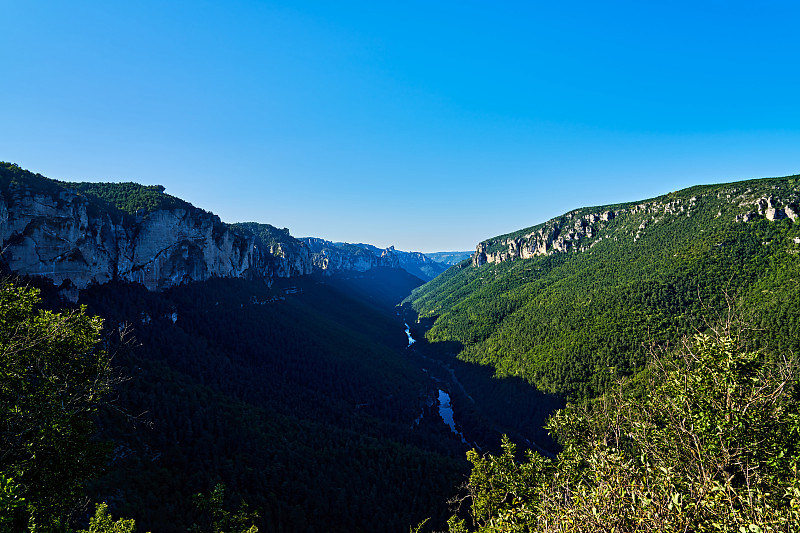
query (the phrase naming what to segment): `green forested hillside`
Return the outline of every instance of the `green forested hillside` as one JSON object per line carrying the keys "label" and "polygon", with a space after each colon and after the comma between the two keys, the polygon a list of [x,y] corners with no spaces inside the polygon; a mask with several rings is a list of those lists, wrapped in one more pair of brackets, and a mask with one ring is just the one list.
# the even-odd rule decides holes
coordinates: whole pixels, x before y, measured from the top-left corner
{"label": "green forested hillside", "polygon": [[463,454],[466,448],[437,415],[433,399],[436,385],[405,353],[407,340],[393,306],[420,281],[399,269],[377,269],[354,279],[311,277],[283,281],[270,287],[261,281],[219,279],[177,287],[157,294],[134,284],[112,283],[94,287],[80,295],[90,312],[104,316],[108,332],[127,327],[135,343],[130,346],[105,345],[114,354],[113,365],[127,379],[115,389],[113,408],[105,411],[99,421],[101,439],[110,440],[112,449],[104,475],[90,483],[88,495],[93,502],[107,502],[113,515],[136,519],[137,531],[184,532],[197,518],[191,495],[210,492],[219,482],[227,487],[226,507],[235,508],[241,497],[262,516],[256,523],[261,531],[400,531],[430,516],[443,528],[448,500],[468,470]]}
{"label": "green forested hillside", "polygon": [[134,182],[112,183],[79,182],[81,183],[64,183],[65,186],[74,189],[87,196],[99,198],[116,208],[130,215],[144,215],[156,210],[177,208],[190,209],[195,209],[191,204],[173,196],[166,194],[163,185],[142,185]]}
{"label": "green forested hillside", "polygon": [[617,377],[632,373],[645,362],[648,343],[676,343],[682,335],[706,328],[731,302],[765,331],[761,338],[773,349],[800,351],[800,324],[792,302],[800,301],[800,221],[794,222],[800,190],[797,176],[691,188],[641,202],[580,209],[545,223],[479,244],[480,267],[464,262],[414,292],[408,299],[421,316],[436,319],[427,335],[431,342],[454,341],[461,344],[460,359],[493,366],[500,376],[520,376],[541,390],[561,393],[571,399],[597,396]]}
{"label": "green forested hillside", "polygon": [[236,223],[230,224],[231,227],[249,232],[253,234],[261,240],[260,241],[269,247],[276,247],[281,244],[293,243],[297,241],[290,234],[288,228],[279,229],[269,224],[258,223],[254,222],[246,222],[244,223]]}
{"label": "green forested hillside", "polygon": [[[411,429],[431,385],[401,354],[405,343],[401,324],[337,290],[332,284],[299,279],[274,290],[256,282],[222,281],[172,289],[161,297],[132,288],[140,303],[129,306],[124,316],[140,319],[135,334],[141,347],[133,351],[126,367],[135,381],[122,390],[127,408],[153,422],[153,428],[115,434],[121,448],[131,454],[117,461],[97,488],[98,499],[119,493],[114,502],[119,513],[154,531],[180,531],[191,523],[190,496],[222,481],[262,513],[261,531],[373,531],[389,527],[395,531],[428,516],[442,517],[454,482],[464,470],[461,448],[441,422]],[[115,303],[105,302],[99,290],[93,303],[98,309]],[[151,314],[152,325],[141,324],[141,311]],[[439,509],[431,509],[428,502],[441,501]],[[107,306],[105,315],[120,316]]]}

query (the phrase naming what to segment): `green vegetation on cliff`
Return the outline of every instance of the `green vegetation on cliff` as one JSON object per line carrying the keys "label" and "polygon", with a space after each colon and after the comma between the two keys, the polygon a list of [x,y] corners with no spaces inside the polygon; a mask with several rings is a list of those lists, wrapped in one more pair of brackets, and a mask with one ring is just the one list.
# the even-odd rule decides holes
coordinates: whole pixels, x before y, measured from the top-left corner
{"label": "green vegetation on cliff", "polygon": [[253,234],[261,240],[261,242],[269,247],[277,248],[281,244],[285,245],[288,244],[295,246],[299,245],[294,237],[291,236],[288,228],[279,229],[269,224],[250,222],[236,223],[230,224],[230,227],[248,232]]}
{"label": "green vegetation on cliff", "polygon": [[0,162],[0,193],[7,194],[12,190],[27,187],[39,191],[44,191],[54,196],[63,191],[64,189],[59,182],[45,177],[40,174],[35,174],[23,169],[16,164],[7,162]]}
{"label": "green vegetation on cliff", "polygon": [[154,211],[180,208],[189,210],[195,208],[183,200],[165,193],[164,185],[143,185],[131,182],[114,183],[86,182],[64,184],[68,187],[76,190],[85,195],[101,199],[109,204],[130,215],[138,215],[142,216]]}
{"label": "green vegetation on cliff", "polygon": [[103,212],[115,217],[126,216],[144,216],[156,210],[181,208],[190,211],[202,211],[183,200],[165,193],[164,185],[143,185],[131,182],[114,183],[110,182],[64,182],[47,178],[24,169],[13,163],[0,162],[0,190],[1,194],[44,195],[63,202],[62,194],[77,193],[83,197],[88,204],[90,212]]}
{"label": "green vegetation on cliff", "polygon": [[646,342],[673,343],[714,321],[732,298],[742,302],[744,316],[756,317],[770,349],[800,352],[800,321],[792,305],[800,296],[800,221],[796,221],[800,182],[794,177],[690,188],[642,202],[576,210],[543,224],[479,244],[478,267],[464,262],[414,292],[408,299],[421,316],[436,319],[427,335],[430,342],[458,342],[461,359],[495,367],[497,375],[521,377],[544,391],[560,393],[571,399],[596,397],[619,377],[635,372],[646,361]]}

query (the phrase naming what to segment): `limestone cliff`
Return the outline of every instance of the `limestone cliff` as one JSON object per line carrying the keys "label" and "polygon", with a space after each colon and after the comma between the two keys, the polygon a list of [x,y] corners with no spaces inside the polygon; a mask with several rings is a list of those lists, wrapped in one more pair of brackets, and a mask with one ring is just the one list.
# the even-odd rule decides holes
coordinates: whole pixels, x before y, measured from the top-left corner
{"label": "limestone cliff", "polygon": [[630,239],[634,244],[655,227],[677,217],[706,217],[736,223],[746,223],[761,217],[771,221],[787,218],[796,222],[800,216],[800,184],[793,180],[776,184],[769,180],[752,180],[720,186],[700,186],[662,196],[648,201],[574,210],[544,223],[513,233],[480,242],[472,258],[473,266],[561,253],[586,251],[606,239]]}
{"label": "limestone cliff", "polygon": [[390,266],[397,267],[397,260],[391,255],[386,256],[382,254],[378,255],[374,251],[361,246],[347,243],[337,243],[314,237],[305,237],[300,240],[308,246],[312,253],[312,263],[318,269],[329,273],[335,271],[354,271],[363,272],[381,266]]}
{"label": "limestone cliff", "polygon": [[415,252],[395,251],[393,247],[390,249],[397,255],[398,259],[399,267],[416,276],[426,281],[431,280],[446,270],[449,266],[435,260],[420,252]]}
{"label": "limestone cliff", "polygon": [[300,240],[291,236],[288,229],[257,223],[225,224],[215,215],[165,193],[162,186],[145,186],[133,183],[62,183],[24,170],[10,163],[0,163],[0,237],[3,243],[0,259],[7,269],[20,275],[42,277],[61,287],[65,295],[75,299],[79,291],[91,285],[117,280],[140,283],[151,290],[161,290],[192,281],[201,281],[216,277],[242,277],[265,280],[269,284],[273,279],[307,275],[315,271],[365,271],[376,267],[411,268],[416,265],[433,263],[421,254],[396,251],[392,246],[384,251],[368,245],[352,245],[311,238]]}
{"label": "limestone cliff", "polygon": [[397,250],[393,246],[383,249],[367,244],[336,243],[313,237],[307,237],[300,240],[308,245],[312,253],[312,261],[315,267],[325,272],[344,271],[358,271],[363,272],[378,267],[400,268],[426,281],[432,279],[445,270],[446,266],[430,259],[420,252],[409,252]]}
{"label": "limestone cliff", "polygon": [[95,196],[82,194],[68,183],[61,183],[30,173],[4,162],[0,167],[0,236],[3,242],[2,259],[9,270],[21,275],[44,277],[66,289],[81,290],[92,284],[120,280],[140,283],[152,290],[160,290],[190,281],[199,281],[215,277],[258,277],[270,281],[274,275],[284,275],[279,258],[260,248],[255,235],[226,226],[217,216],[185,203],[168,209],[159,209],[133,217]]}
{"label": "limestone cliff", "polygon": [[306,244],[290,235],[288,228],[279,229],[269,224],[248,222],[232,224],[231,228],[256,236],[256,247],[265,253],[270,259],[273,272],[275,276],[285,278],[311,274],[314,269],[311,251]]}
{"label": "limestone cliff", "polygon": [[48,277],[58,286],[68,279],[80,289],[92,282],[102,283],[115,278],[118,263],[129,269],[133,266],[132,235],[119,218],[114,219],[106,213],[89,216],[87,199],[67,190],[60,191],[56,196],[39,192],[23,185],[12,184],[0,193],[0,235],[3,241],[2,258],[11,271],[25,275]]}

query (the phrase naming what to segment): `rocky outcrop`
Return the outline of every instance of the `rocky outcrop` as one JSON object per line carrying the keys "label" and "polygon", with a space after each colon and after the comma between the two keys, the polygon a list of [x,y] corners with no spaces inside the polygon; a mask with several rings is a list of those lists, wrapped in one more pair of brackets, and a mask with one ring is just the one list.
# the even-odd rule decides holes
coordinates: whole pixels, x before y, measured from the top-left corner
{"label": "rocky outcrop", "polygon": [[309,247],[304,243],[290,235],[288,228],[279,229],[269,224],[248,222],[232,224],[228,227],[247,235],[255,236],[255,248],[269,259],[271,270],[275,276],[285,278],[311,274],[314,268]]}
{"label": "rocky outcrop", "polygon": [[170,211],[157,211],[152,213],[136,226],[138,230],[132,242],[130,253],[131,260],[118,263],[117,274],[119,278],[141,283],[151,290],[159,290],[191,281],[200,281],[215,277],[244,277],[251,275],[270,279],[274,271],[268,257],[263,257],[255,247],[253,239],[229,229],[216,216],[196,211],[191,213],[181,208]]}
{"label": "rocky outcrop", "polygon": [[766,196],[750,202],[745,201],[740,204],[742,207],[749,206],[755,207],[756,211],[751,211],[735,216],[735,222],[748,222],[761,217],[771,221],[781,220],[787,218],[796,221],[800,218],[800,211],[795,198],[783,199],[772,196]]}
{"label": "rocky outcrop", "polygon": [[274,273],[277,277],[287,278],[311,274],[313,271],[313,264],[310,251],[307,247],[297,246],[290,244],[280,243],[269,247],[269,253],[273,257]]}
{"label": "rocky outcrop", "polygon": [[787,205],[783,208],[784,202],[771,196],[764,198],[760,198],[756,203],[759,215],[763,215],[766,219],[772,221],[786,218],[790,218],[794,221],[798,218],[797,205]]}
{"label": "rocky outcrop", "polygon": [[73,300],[78,292],[92,285],[118,280],[140,283],[151,290],[161,290],[192,281],[201,281],[216,277],[264,279],[268,284],[276,277],[287,278],[308,275],[315,271],[364,271],[378,267],[405,268],[425,267],[425,271],[411,272],[425,279],[432,278],[445,268],[419,254],[398,251],[391,247],[384,250],[368,245],[353,245],[312,238],[299,240],[291,236],[288,229],[257,223],[225,224],[215,215],[163,194],[163,188],[144,188],[166,200],[155,210],[139,209],[133,214],[124,212],[101,197],[109,189],[82,194],[81,184],[60,183],[26,171],[4,162],[0,167],[0,233],[3,243],[0,259],[9,270],[20,275],[47,278]]}
{"label": "rocky outcrop", "polygon": [[272,260],[272,270],[275,276],[283,278],[287,278],[311,274],[313,271],[313,265],[310,249],[294,238],[293,239],[275,243],[268,245],[268,253]]}
{"label": "rocky outcrop", "polygon": [[308,245],[312,253],[312,264],[318,269],[327,273],[331,273],[335,271],[352,271],[363,272],[377,267],[386,266],[397,267],[397,261],[390,252],[378,254],[364,246],[346,243],[336,243],[315,237],[307,237],[300,240]]}
{"label": "rocky outcrop", "polygon": [[[759,218],[775,221],[787,218],[797,222],[800,217],[800,187],[793,181],[769,179],[717,186],[698,187],[678,193],[673,193],[642,203],[621,204],[611,208],[588,208],[573,211],[526,230],[484,241],[478,244],[472,258],[473,266],[553,254],[586,251],[607,239],[632,239],[635,244],[655,227],[667,221],[713,213],[713,218],[731,222],[749,222]],[[694,195],[689,191],[701,191]]]}
{"label": "rocky outcrop", "polygon": [[400,268],[424,280],[432,279],[448,268],[418,252],[409,252],[397,250],[392,246],[382,249],[366,244],[337,243],[317,238],[307,237],[300,240],[307,245],[312,253],[312,261],[315,268],[327,273],[332,273],[336,271],[350,271],[363,272],[377,267]]}
{"label": "rocky outcrop", "polygon": [[25,275],[46,277],[58,285],[68,280],[78,287],[82,288],[93,282],[103,283],[115,278],[117,263],[133,264],[132,236],[120,220],[114,220],[108,215],[88,216],[88,200],[65,190],[55,197],[44,194],[37,194],[25,189],[6,190],[0,199],[0,235],[3,241],[2,258],[11,271]]}
{"label": "rocky outcrop", "polygon": [[518,236],[485,241],[478,244],[472,262],[474,266],[517,259],[525,259],[555,253],[563,253],[588,247],[588,242],[596,237],[606,224],[617,216],[616,212],[609,210],[581,215],[575,211],[535,227],[529,233]]}
{"label": "rocky outcrop", "polygon": [[384,257],[392,256],[392,260],[396,260],[397,264],[396,268],[400,268],[413,275],[425,281],[431,280],[446,270],[449,266],[435,260],[420,252],[409,252],[397,250],[392,246],[382,252]]}
{"label": "rocky outcrop", "polygon": [[152,290],[160,290],[190,281],[198,281],[216,277],[234,277],[257,276],[270,280],[274,271],[272,258],[255,248],[254,237],[231,230],[214,215],[198,209],[157,210],[140,219],[94,208],[86,197],[66,188],[55,195],[33,191],[23,185],[7,189],[0,199],[0,235],[3,241],[2,259],[11,271],[23,275],[45,277],[57,285],[71,285],[80,290],[92,284],[118,280],[137,282]]}

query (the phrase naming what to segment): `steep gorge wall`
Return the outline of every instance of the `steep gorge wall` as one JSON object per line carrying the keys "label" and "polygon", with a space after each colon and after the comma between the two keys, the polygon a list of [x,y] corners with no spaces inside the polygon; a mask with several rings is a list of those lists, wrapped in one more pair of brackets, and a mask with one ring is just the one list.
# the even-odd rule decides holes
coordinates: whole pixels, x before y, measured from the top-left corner
{"label": "steep gorge wall", "polygon": [[473,266],[561,253],[586,251],[606,238],[631,239],[634,244],[653,226],[675,217],[687,217],[712,212],[714,218],[724,217],[731,222],[744,223],[760,218],[775,220],[788,218],[796,222],[800,216],[800,186],[791,184],[778,186],[765,183],[752,186],[738,184],[716,187],[705,193],[682,197],[667,195],[647,202],[626,204],[601,208],[575,210],[523,231],[479,242],[472,257]]}
{"label": "steep gorge wall", "polygon": [[337,243],[314,237],[306,237],[300,240],[308,246],[312,254],[312,260],[314,267],[326,272],[339,271],[349,271],[364,272],[373,268],[382,267],[400,268],[400,262],[393,247],[381,251],[370,249],[375,247],[363,247],[358,245],[345,243]]}
{"label": "steep gorge wall", "polygon": [[253,236],[231,230],[214,215],[198,209],[177,209],[155,211],[143,217],[131,217],[97,208],[86,197],[66,188],[56,193],[37,192],[23,185],[9,188],[0,197],[0,236],[3,242],[2,259],[11,271],[21,275],[44,277],[59,286],[64,285],[80,290],[94,283],[122,280],[140,283],[152,290],[160,290],[190,281],[199,281],[215,277],[258,277],[270,281],[274,275],[283,275],[287,270],[266,250],[261,250]]}
{"label": "steep gorge wall", "polygon": [[431,263],[421,254],[399,252],[391,248],[382,251],[370,246],[333,243],[315,238],[295,239],[286,228],[279,229],[267,224],[251,223],[225,224],[217,216],[167,195],[160,208],[136,210],[136,216],[123,211],[94,193],[86,193],[81,184],[62,183],[29,173],[11,164],[0,166],[0,260],[8,270],[19,275],[45,278],[61,288],[65,296],[76,300],[79,291],[91,285],[117,280],[140,283],[150,290],[162,290],[188,282],[206,280],[215,277],[261,279],[269,283],[274,279],[308,275],[316,271],[365,271],[377,267],[410,268],[416,264]]}

